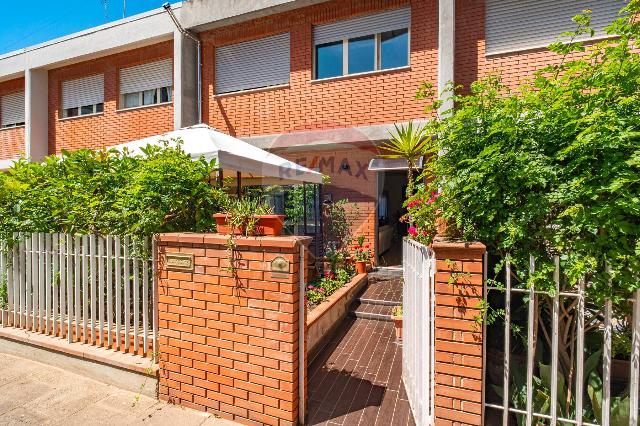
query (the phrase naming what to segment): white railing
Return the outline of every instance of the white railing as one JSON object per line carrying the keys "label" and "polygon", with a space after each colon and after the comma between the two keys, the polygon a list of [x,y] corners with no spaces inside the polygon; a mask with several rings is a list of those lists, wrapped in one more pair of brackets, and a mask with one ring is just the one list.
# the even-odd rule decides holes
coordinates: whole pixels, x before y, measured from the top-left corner
{"label": "white railing", "polygon": [[[628,386],[629,411],[624,410],[624,403],[614,410],[612,402],[617,399],[612,396],[612,335],[621,324],[620,318],[612,318],[613,310],[611,300],[606,300],[603,306],[586,305],[585,288],[590,284],[581,279],[576,286],[567,288],[561,279],[560,260],[556,255],[552,291],[546,291],[512,286],[512,267],[508,257],[505,263],[505,273],[504,286],[487,286],[487,292],[498,292],[504,295],[504,343],[501,363],[485,358],[485,387],[487,379],[487,368],[503,365],[502,383],[488,385],[501,387],[501,402],[488,402],[485,397],[484,408],[499,410],[502,425],[519,424],[525,425],[550,424],[595,426],[619,425],[622,418],[626,425],[626,414],[630,426],[638,426],[640,367],[640,290],[636,291],[630,303],[632,307],[630,318],[632,332]],[[586,359],[585,330],[598,330],[602,332],[601,391],[600,418],[584,419],[585,395],[591,396],[587,391],[585,364]],[[524,402],[516,403],[512,397],[515,370],[520,367],[512,365],[514,313],[513,308],[517,305],[526,307],[526,328],[522,327],[523,340],[526,333],[526,372],[524,390]],[[535,365],[536,345],[542,337],[551,349],[550,354],[548,395],[540,387],[541,379],[533,377],[542,365]],[[571,385],[564,385],[565,380],[560,371],[560,345],[568,345],[572,354],[571,361]],[[543,297],[549,309],[550,334],[541,323]],[[543,410],[538,409],[541,405],[533,400],[541,396],[549,401]],[[530,273],[535,272],[535,259],[531,256],[529,268]],[[561,411],[560,396],[564,397],[564,403],[572,408]],[[485,351],[496,348],[493,340],[489,340]],[[562,321],[570,321],[571,328],[559,326]],[[522,420],[516,424],[514,415],[520,416]],[[612,417],[615,413],[616,422]],[[485,272],[487,267],[485,258]]]}
{"label": "white railing", "polygon": [[0,253],[0,285],[6,295],[0,299],[1,312],[0,319],[3,327],[13,327],[67,339],[69,343],[82,342],[101,347],[147,356],[156,353],[157,319],[157,305],[152,242],[150,237],[135,242],[129,237],[35,233],[26,235],[16,234],[10,248],[4,241]]}
{"label": "white railing", "polygon": [[403,338],[402,343],[403,379],[415,422],[417,426],[429,425],[433,424],[434,404],[435,365],[434,338],[434,307],[435,299],[434,292],[435,256],[432,250],[421,244],[406,238],[403,243]]}

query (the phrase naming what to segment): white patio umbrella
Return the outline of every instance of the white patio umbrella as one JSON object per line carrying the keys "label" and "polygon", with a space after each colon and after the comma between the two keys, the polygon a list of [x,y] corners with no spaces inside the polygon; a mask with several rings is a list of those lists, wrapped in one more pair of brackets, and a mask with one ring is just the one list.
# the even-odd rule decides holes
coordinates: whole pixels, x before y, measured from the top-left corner
{"label": "white patio umbrella", "polygon": [[181,149],[195,159],[203,157],[207,160],[215,159],[224,176],[239,177],[242,173],[242,181],[243,185],[264,184],[283,184],[300,182],[322,184],[322,174],[275,155],[236,138],[218,131],[204,124],[200,124],[174,131],[118,145],[111,147],[121,151],[126,149],[132,155],[143,155],[142,149],[148,145],[160,145],[162,141],[167,141],[170,146],[175,146],[178,139],[182,141]]}

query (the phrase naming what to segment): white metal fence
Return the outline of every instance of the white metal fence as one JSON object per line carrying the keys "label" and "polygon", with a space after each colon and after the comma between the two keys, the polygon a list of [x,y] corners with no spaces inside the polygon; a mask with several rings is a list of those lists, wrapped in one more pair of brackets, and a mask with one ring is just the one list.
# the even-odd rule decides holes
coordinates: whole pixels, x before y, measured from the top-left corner
{"label": "white metal fence", "polygon": [[[640,367],[640,290],[636,291],[633,299],[629,301],[631,309],[630,319],[631,341],[627,388],[621,392],[619,397],[613,397],[612,374],[612,333],[616,333],[625,319],[613,318],[612,301],[606,301],[603,306],[593,306],[585,296],[585,288],[589,285],[583,278],[576,286],[568,287],[561,278],[560,260],[555,256],[554,290],[542,291],[532,288],[523,288],[512,285],[512,267],[508,259],[505,263],[504,288],[500,286],[487,286],[487,292],[497,292],[504,297],[504,344],[499,361],[487,358],[487,351],[497,350],[494,339],[486,338],[485,359],[485,386],[491,375],[491,369],[502,368],[502,383],[489,383],[488,387],[501,388],[501,402],[485,400],[484,407],[498,413],[485,412],[485,423],[502,425],[583,425],[587,426],[604,425],[619,426],[623,424],[638,426]],[[602,354],[595,364],[598,353],[589,362],[584,338],[589,330],[602,332]],[[523,323],[521,338],[524,342],[526,367],[520,373],[521,365],[514,365],[514,347],[520,342],[514,341],[514,331]],[[536,364],[536,348],[542,338],[550,348],[550,365]],[[561,361],[561,345],[569,346],[571,355],[568,369],[566,358]],[[588,384],[589,369],[599,376],[595,383],[602,388]],[[515,306],[526,309],[523,317],[516,321]],[[529,269],[532,274],[535,270],[535,260],[531,256]],[[520,374],[524,381],[524,386],[518,386],[515,379]],[[542,324],[543,303],[545,303],[547,322]],[[585,407],[589,403],[592,408],[588,419],[585,415]],[[565,383],[567,369],[571,380],[569,384]],[[629,397],[627,404],[623,402],[625,397]]]}
{"label": "white metal fence", "polygon": [[154,278],[155,263],[152,255],[155,251],[150,237],[136,243],[129,237],[36,233],[27,235],[15,234],[13,243],[9,249],[6,242],[2,243],[3,248],[0,252],[0,284],[4,294],[0,299],[2,314],[0,318],[3,327],[14,327],[66,339],[70,342],[81,342],[111,349],[143,355],[156,354],[157,319],[156,282]]}
{"label": "white metal fence", "polygon": [[402,348],[403,370],[403,379],[414,418],[417,426],[433,424],[434,404],[435,361],[434,342],[434,299],[435,256],[432,250],[421,244],[405,238],[403,245],[403,337]]}

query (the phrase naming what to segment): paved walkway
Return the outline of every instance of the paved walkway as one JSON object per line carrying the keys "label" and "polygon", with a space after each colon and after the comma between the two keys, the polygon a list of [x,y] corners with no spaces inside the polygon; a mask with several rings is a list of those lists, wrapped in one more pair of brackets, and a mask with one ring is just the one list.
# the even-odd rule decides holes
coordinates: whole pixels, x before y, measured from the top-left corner
{"label": "paved walkway", "polygon": [[[401,358],[401,346],[395,339],[394,323],[381,316],[373,320],[359,316],[348,317],[328,345],[313,362],[309,369],[309,400],[308,425],[382,426],[393,425],[415,425],[401,378],[402,365]],[[374,274],[369,285],[354,308],[354,313],[363,306],[385,306],[374,304],[384,302],[397,302],[402,289],[399,274]]]}
{"label": "paved walkway", "polygon": [[215,418],[207,414],[171,405],[99,382],[47,365],[6,354],[0,354],[0,424],[5,425],[31,424],[36,425],[158,425],[181,426],[229,426],[237,423]]}

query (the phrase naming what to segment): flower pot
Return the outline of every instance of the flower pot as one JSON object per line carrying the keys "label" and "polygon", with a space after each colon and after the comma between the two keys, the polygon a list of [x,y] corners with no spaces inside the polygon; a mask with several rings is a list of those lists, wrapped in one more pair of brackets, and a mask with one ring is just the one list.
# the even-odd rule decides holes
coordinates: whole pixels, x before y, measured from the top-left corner
{"label": "flower pot", "polygon": [[395,327],[396,340],[402,340],[402,327],[403,317],[399,316],[394,316],[392,317]]}
{"label": "flower pot", "polygon": [[366,273],[367,271],[367,262],[363,261],[356,261],[355,265],[356,267],[356,273],[361,274]]}
{"label": "flower pot", "polygon": [[[277,236],[281,235],[284,225],[285,215],[262,215],[257,217],[257,221],[255,229],[254,235]],[[222,213],[212,215],[216,221],[218,233],[227,234],[241,235],[245,233],[245,227],[237,227],[232,229],[227,223],[227,214]]]}

